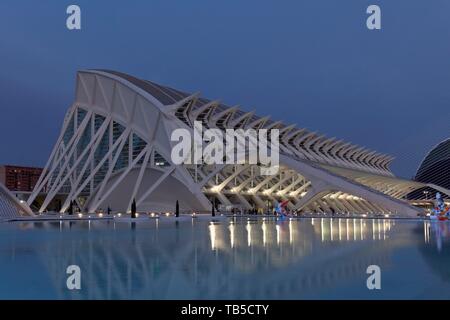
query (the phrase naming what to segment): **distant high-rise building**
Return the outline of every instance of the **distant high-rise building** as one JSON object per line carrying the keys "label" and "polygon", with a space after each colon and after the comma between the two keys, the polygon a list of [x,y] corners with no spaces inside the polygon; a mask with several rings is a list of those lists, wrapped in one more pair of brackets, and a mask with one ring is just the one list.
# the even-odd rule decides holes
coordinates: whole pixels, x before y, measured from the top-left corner
{"label": "distant high-rise building", "polygon": [[11,165],[4,165],[0,167],[0,183],[5,184],[6,188],[12,191],[31,192],[34,188],[43,170],[42,168],[28,167],[17,166]]}

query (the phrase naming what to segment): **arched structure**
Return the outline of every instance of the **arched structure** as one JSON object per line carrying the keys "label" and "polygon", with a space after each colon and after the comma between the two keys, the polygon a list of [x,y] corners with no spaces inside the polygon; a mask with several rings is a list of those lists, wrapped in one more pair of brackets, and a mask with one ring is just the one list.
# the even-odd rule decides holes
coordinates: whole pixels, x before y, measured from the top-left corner
{"label": "arched structure", "polygon": [[436,188],[426,187],[413,191],[407,198],[416,199],[433,198],[434,196],[435,190],[441,191],[442,195],[447,198],[450,198],[450,195],[443,190],[442,189],[450,190],[450,137],[433,147],[423,159],[416,173],[415,180],[422,183],[431,184]]}
{"label": "arched structure", "polygon": [[[97,70],[86,70],[77,73],[76,98],[65,118],[62,130],[42,175],[29,201],[30,205],[46,185],[48,194],[39,208],[43,212],[56,195],[65,195],[65,200],[60,211],[65,212],[73,199],[85,211],[91,212],[110,206],[113,211],[129,211],[133,199],[136,199],[138,211],[173,211],[177,199],[182,209],[192,211],[210,211],[212,199],[225,207],[258,208],[265,210],[275,200],[289,199],[288,208],[308,212],[393,213],[416,216],[421,210],[411,206],[403,199],[406,194],[424,185],[420,183],[396,178],[388,168],[393,157],[334,138],[330,138],[294,125],[285,125],[240,109],[202,98],[197,94],[189,94],[115,71]],[[222,129],[280,129],[280,170],[276,175],[268,176],[259,175],[258,166],[249,164],[235,165],[174,165],[170,158],[173,143],[169,140],[172,131],[177,128],[185,128],[193,132],[193,121],[201,121],[205,127]]]}

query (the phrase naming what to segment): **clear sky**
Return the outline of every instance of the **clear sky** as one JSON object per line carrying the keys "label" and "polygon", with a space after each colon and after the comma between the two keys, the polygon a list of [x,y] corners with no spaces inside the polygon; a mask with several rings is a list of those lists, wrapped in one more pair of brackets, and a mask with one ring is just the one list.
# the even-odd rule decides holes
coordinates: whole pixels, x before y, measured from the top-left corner
{"label": "clear sky", "polygon": [[[204,96],[249,110],[255,109],[257,113],[356,143],[396,156],[392,170],[400,176],[411,177],[427,151],[450,134],[450,1],[446,0],[277,0],[155,0],[105,1],[1,0],[0,8],[0,163],[44,166],[59,132],[65,112],[73,101],[75,72],[85,68],[106,68],[124,72],[189,92],[201,91]],[[66,7],[77,3],[82,9],[82,31],[69,31],[66,27]],[[371,4],[380,5],[382,12],[382,30],[371,31],[366,28],[366,8]]]}

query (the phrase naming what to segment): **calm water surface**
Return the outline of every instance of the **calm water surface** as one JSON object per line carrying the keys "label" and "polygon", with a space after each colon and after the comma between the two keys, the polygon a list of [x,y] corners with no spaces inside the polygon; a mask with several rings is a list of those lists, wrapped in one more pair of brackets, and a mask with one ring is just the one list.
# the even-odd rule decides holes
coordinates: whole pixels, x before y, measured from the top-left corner
{"label": "calm water surface", "polygon": [[[176,222],[169,218],[139,223],[133,227],[128,223],[101,221],[17,223],[0,223],[0,299],[411,299],[450,299],[450,223],[420,221],[339,219],[306,219],[280,222],[256,220],[255,221],[226,219],[212,223],[200,218]],[[69,291],[66,286],[66,267],[75,264],[82,269],[81,291]],[[366,267],[373,264],[381,267],[381,290],[368,290],[366,286]]]}

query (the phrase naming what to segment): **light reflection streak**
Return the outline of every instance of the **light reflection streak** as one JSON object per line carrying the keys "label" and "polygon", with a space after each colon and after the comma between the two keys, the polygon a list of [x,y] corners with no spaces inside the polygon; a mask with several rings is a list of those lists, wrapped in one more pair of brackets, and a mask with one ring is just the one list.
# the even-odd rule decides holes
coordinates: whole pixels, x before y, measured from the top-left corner
{"label": "light reflection streak", "polygon": [[[371,240],[378,241],[388,240],[390,231],[393,225],[392,221],[383,219],[372,219],[370,228],[364,219],[351,218],[349,219],[345,218],[345,222],[340,218],[325,220],[328,218],[320,218],[320,224],[313,225],[303,220],[293,220],[282,222],[276,222],[268,220],[259,222],[261,226],[254,222],[246,221],[245,223],[233,222],[225,224],[212,223],[208,226],[212,250],[226,250],[232,248],[237,248],[246,243],[248,247],[256,248],[261,247],[269,248],[273,245],[280,246],[284,245],[284,241],[293,248],[297,242],[302,243],[298,248],[304,247],[304,242],[311,237],[311,233],[315,235],[323,243],[341,241],[363,241],[368,239],[372,233]],[[424,224],[425,241],[429,241],[428,237],[430,233]],[[294,233],[299,232],[299,237]]]}
{"label": "light reflection streak", "polygon": [[280,225],[277,224],[276,227],[276,233],[277,241],[277,245],[280,245]]}
{"label": "light reflection streak", "polygon": [[229,227],[230,235],[230,244],[231,248],[234,248],[235,237],[234,230],[235,232],[235,228],[234,224],[231,223]]}
{"label": "light reflection streak", "polygon": [[324,219],[322,217],[321,220],[321,229],[320,227],[321,231],[321,239],[323,243],[325,241],[324,234],[324,221],[323,223]]}
{"label": "light reflection streak", "polygon": [[349,219],[346,219],[346,239],[348,242],[350,238],[349,235]]}
{"label": "light reflection streak", "polygon": [[381,220],[377,219],[378,234],[378,240],[381,240],[381,230],[380,221]]}
{"label": "light reflection streak", "polygon": [[292,225],[292,221],[293,220],[289,221],[289,232],[290,244],[293,244],[294,240],[293,238]]}
{"label": "light reflection streak", "polygon": [[267,224],[264,220],[262,224],[263,236],[263,246],[266,246],[267,240]]}
{"label": "light reflection streak", "polygon": [[209,230],[211,242],[211,249],[214,250],[215,250],[216,246],[216,227],[215,225],[211,223],[209,226]]}
{"label": "light reflection streak", "polygon": [[364,240],[363,220],[361,218],[360,223],[360,236],[361,240]]}
{"label": "light reflection streak", "polygon": [[333,219],[330,219],[330,238],[332,242],[333,240]]}
{"label": "light reflection streak", "polygon": [[425,243],[429,243],[430,239],[430,234],[429,221],[424,221],[424,239]]}
{"label": "light reflection streak", "polygon": [[251,237],[251,230],[252,228],[250,222],[247,222],[246,231],[247,229],[247,243],[250,248],[252,240]]}
{"label": "light reflection streak", "polygon": [[375,240],[376,240],[375,235],[375,221],[376,220],[372,219],[372,239]]}

